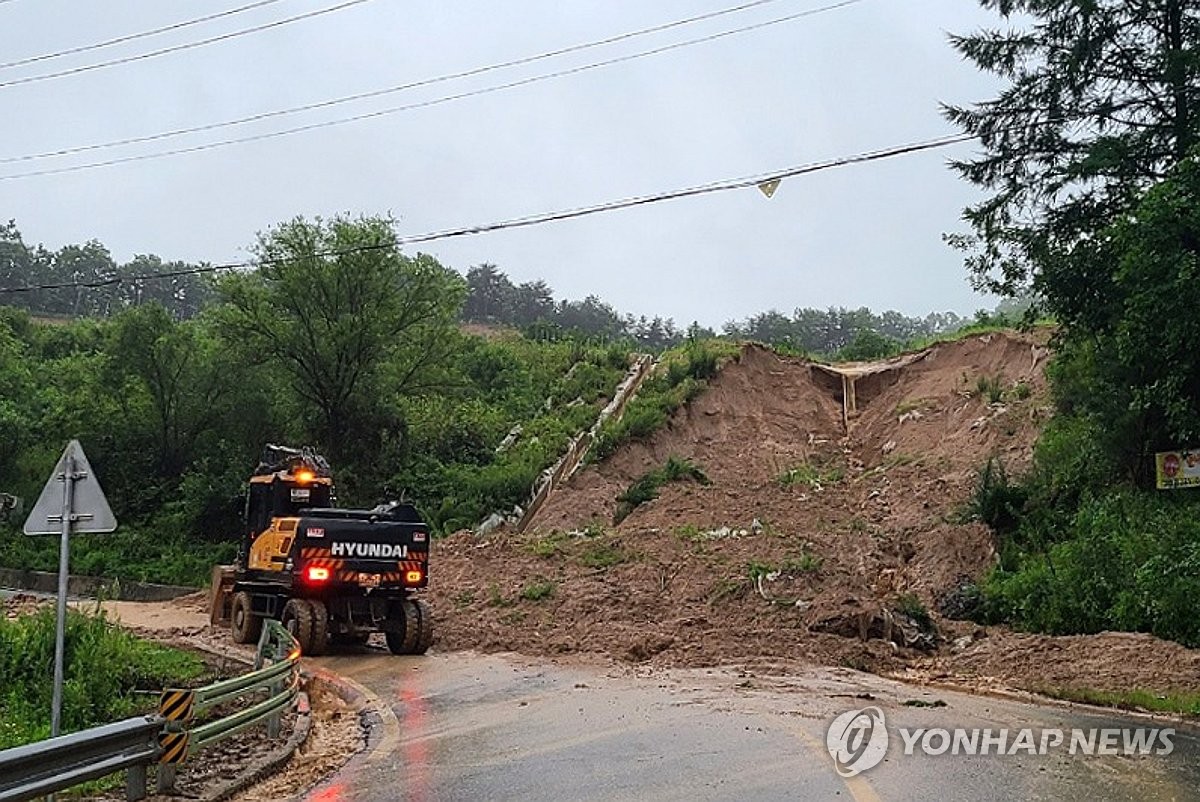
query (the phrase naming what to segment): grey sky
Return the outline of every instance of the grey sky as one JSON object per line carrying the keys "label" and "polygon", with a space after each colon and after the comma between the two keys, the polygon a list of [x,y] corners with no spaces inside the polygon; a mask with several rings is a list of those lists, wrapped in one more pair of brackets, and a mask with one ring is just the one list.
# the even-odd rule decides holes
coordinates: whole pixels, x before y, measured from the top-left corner
{"label": "grey sky", "polygon": [[[140,252],[193,261],[242,259],[256,232],[292,216],[391,212],[403,235],[481,223],[758,173],[952,133],[937,111],[937,101],[965,102],[990,97],[996,86],[950,50],[944,35],[992,22],[971,0],[865,0],[850,7],[586,73],[362,122],[200,153],[51,176],[0,181],[0,218],[15,218],[26,239],[53,247],[98,238],[121,262]],[[518,281],[545,278],[560,297],[601,296],[620,310],[715,325],[769,308],[865,306],[914,314],[950,309],[964,314],[995,302],[971,291],[959,256],[941,242],[941,233],[960,229],[959,210],[977,195],[945,166],[947,157],[971,151],[963,146],[786,180],[770,201],[750,188],[422,247],[459,271],[487,260]],[[0,158],[190,126],[361,92],[521,57],[736,5],[738,0],[673,0],[612,2],[373,0],[336,13],[193,50],[60,79],[0,88]],[[532,65],[264,123],[63,159],[0,166],[2,175],[202,143],[415,102],[613,57],[825,5],[832,0],[778,0],[749,11]],[[0,5],[0,62],[84,44],[243,5],[248,0],[16,0]],[[336,4],[336,0],[286,0],[234,17],[121,46],[0,72],[1,81],[169,46]]]}

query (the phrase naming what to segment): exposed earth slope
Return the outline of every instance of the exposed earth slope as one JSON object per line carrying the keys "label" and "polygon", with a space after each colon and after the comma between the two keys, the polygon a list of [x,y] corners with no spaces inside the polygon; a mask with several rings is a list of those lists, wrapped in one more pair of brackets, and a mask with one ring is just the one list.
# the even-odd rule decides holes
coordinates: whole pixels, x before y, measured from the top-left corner
{"label": "exposed earth slope", "polygon": [[[992,333],[944,343],[884,364],[839,366],[839,371],[855,375],[852,409],[843,409],[843,376],[824,366],[749,345],[714,378],[707,389],[646,441],[628,443],[603,462],[584,468],[552,495],[525,532],[501,531],[482,537],[463,532],[439,542],[433,561],[441,649],[513,650],[533,654],[584,652],[667,665],[772,664],[796,660],[918,674],[943,681],[984,677],[1009,685],[1071,684],[1071,670],[1045,669],[1059,639],[1032,638],[924,616],[965,577],[978,578],[995,560],[992,535],[963,515],[980,467],[994,455],[1017,474],[1028,465],[1039,429],[1049,413],[1043,370],[1047,354],[1045,334]],[[1187,649],[1155,641],[1168,670],[1152,672],[1107,659],[1102,635],[1071,647],[1081,682],[1095,688],[1104,662],[1130,686],[1200,685],[1200,661]],[[670,457],[691,459],[710,481],[673,481],[617,524],[618,496]],[[1005,661],[1005,651],[1029,647],[1041,656],[1035,661]]]}

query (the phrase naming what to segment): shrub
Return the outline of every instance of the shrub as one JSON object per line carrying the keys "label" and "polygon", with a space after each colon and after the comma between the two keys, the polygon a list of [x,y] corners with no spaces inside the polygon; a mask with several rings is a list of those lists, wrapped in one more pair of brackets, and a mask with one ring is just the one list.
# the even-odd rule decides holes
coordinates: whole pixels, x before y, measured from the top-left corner
{"label": "shrub", "polygon": [[619,503],[614,523],[618,523],[626,517],[638,506],[657,497],[661,487],[670,482],[688,480],[693,480],[703,485],[709,485],[710,481],[701,469],[689,460],[670,456],[662,467],[648,472],[636,481],[622,494],[616,499]]}
{"label": "shrub", "polygon": [[[157,691],[168,686],[184,685],[202,675],[203,663],[193,655],[144,641],[110,623],[102,614],[86,614],[71,610],[66,621],[63,705],[63,730],[68,732],[130,716],[154,703],[136,698],[135,691]],[[49,715],[53,680],[47,669],[53,662],[56,622],[54,610],[48,609],[13,620],[0,619],[0,749],[48,737],[50,729]]]}
{"label": "shrub", "polygon": [[539,580],[525,586],[520,592],[520,596],[523,600],[530,601],[539,601],[547,599],[554,595],[555,585],[553,582],[546,580]]}
{"label": "shrub", "polygon": [[1009,621],[1023,628],[1059,634],[1098,632],[1107,629],[1144,631],[1191,646],[1200,646],[1200,620],[1195,617],[1195,601],[1200,595],[1200,506],[1194,500],[1170,498],[1129,489],[1112,491],[1084,501],[1065,526],[1051,535],[1041,532],[1041,540],[1052,545],[1008,557],[983,583],[990,618]]}
{"label": "shrub", "polygon": [[1002,464],[998,459],[991,458],[979,473],[975,491],[970,504],[970,511],[972,515],[985,523],[995,532],[1000,535],[1012,533],[1017,529],[1028,497],[1028,492],[1022,485],[1010,483]]}

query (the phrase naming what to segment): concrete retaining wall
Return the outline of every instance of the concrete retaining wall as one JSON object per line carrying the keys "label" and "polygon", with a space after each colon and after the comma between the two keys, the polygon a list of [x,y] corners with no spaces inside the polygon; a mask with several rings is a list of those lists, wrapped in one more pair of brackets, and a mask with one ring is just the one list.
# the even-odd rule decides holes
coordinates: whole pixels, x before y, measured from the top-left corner
{"label": "concrete retaining wall", "polygon": [[[121,580],[110,578],[71,575],[68,581],[68,594],[77,597],[95,597],[101,595],[108,599],[132,601],[163,601],[195,592],[196,588]],[[26,570],[0,568],[0,587],[43,593],[57,593],[58,575],[54,573]]]}

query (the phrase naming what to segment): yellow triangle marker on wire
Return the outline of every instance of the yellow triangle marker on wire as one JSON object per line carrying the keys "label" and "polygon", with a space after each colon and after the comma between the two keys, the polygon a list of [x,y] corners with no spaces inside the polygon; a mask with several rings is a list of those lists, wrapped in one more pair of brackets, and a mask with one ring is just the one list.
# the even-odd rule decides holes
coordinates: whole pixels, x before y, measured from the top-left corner
{"label": "yellow triangle marker on wire", "polygon": [[776,178],[758,184],[757,187],[768,199],[772,197],[775,192],[780,185],[782,179]]}

